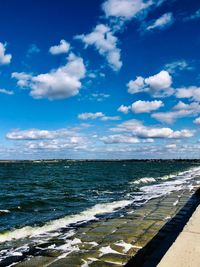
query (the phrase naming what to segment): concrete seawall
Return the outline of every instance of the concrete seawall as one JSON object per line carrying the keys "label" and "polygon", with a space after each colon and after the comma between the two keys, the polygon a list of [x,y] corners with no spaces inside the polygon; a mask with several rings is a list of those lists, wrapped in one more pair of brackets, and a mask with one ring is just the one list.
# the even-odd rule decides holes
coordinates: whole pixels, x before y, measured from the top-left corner
{"label": "concrete seawall", "polygon": [[173,244],[164,256],[161,261],[158,265],[158,267],[167,267],[171,266],[178,267],[199,267],[200,265],[200,206],[198,206],[189,221]]}
{"label": "concrete seawall", "polygon": [[184,206],[170,221],[166,223],[154,238],[142,249],[126,264],[126,267],[192,267],[199,267],[200,265],[200,199],[200,189],[198,189],[192,196]]}

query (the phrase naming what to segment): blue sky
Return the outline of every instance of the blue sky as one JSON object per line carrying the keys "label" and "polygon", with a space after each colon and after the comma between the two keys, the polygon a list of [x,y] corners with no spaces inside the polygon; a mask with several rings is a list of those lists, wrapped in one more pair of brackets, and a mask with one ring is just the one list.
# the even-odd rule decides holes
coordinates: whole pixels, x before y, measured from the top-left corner
{"label": "blue sky", "polygon": [[196,0],[106,0],[40,1],[7,0],[1,2],[0,33],[0,101],[1,105],[0,120],[0,159],[73,158],[105,158],[199,158],[200,138],[199,134],[200,120],[200,3]]}

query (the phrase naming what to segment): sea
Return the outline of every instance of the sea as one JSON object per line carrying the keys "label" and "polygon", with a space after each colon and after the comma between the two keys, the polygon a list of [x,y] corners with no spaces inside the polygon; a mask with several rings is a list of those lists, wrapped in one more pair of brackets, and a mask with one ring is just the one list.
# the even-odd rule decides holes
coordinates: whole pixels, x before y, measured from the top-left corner
{"label": "sea", "polygon": [[[56,161],[39,161],[5,162],[0,163],[0,265],[6,258],[19,256],[28,251],[32,245],[59,235],[65,229],[64,234],[67,236],[77,231],[81,225],[86,224],[92,221],[99,221],[106,217],[118,217],[126,213],[126,208],[131,206],[133,210],[140,206],[145,205],[149,200],[159,198],[172,192],[179,191],[186,187],[190,191],[198,182],[194,183],[195,176],[200,175],[200,162],[196,161],[166,160],[130,160],[94,161],[58,160]],[[6,266],[12,266],[12,261]]]}

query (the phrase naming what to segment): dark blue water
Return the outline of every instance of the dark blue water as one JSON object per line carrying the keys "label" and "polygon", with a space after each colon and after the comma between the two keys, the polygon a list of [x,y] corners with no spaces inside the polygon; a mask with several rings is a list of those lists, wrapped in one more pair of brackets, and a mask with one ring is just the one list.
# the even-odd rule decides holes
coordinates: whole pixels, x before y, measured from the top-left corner
{"label": "dark blue water", "polygon": [[[29,225],[42,225],[46,222],[72,214],[77,214],[92,207],[97,204],[106,203],[110,203],[114,201],[127,200],[131,199],[133,195],[139,193],[141,186],[163,182],[161,178],[173,174],[184,171],[196,165],[196,163],[190,162],[160,161],[162,162],[152,161],[113,161],[69,162],[46,163],[34,163],[30,162],[22,163],[0,163],[0,232]],[[134,182],[146,177],[148,178],[152,177],[156,180],[144,181]]]}

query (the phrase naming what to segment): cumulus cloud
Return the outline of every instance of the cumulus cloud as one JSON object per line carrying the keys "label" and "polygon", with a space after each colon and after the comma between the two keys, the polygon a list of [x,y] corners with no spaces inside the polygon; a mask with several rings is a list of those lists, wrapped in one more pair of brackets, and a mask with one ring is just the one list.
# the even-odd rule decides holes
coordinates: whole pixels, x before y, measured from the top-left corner
{"label": "cumulus cloud", "polygon": [[140,76],[135,79],[137,80],[132,80],[127,84],[128,90],[129,93],[132,94],[144,92],[146,92],[150,94],[154,97],[164,97],[172,95],[174,92],[173,88],[171,88],[172,82],[172,77],[169,73],[168,71],[163,70],[158,73],[154,75],[147,78],[144,78]]}
{"label": "cumulus cloud", "polygon": [[193,102],[189,104],[187,104],[181,101],[179,101],[179,103],[173,107],[173,110],[168,112],[160,112],[152,114],[151,117],[154,118],[159,121],[171,124],[172,123],[176,120],[180,118],[191,116],[195,116],[200,113],[200,107],[199,103]]}
{"label": "cumulus cloud", "polygon": [[0,42],[0,65],[5,65],[10,63],[12,58],[12,55],[10,54],[6,54],[6,44],[4,44]]}
{"label": "cumulus cloud", "polygon": [[18,130],[13,130],[8,133],[7,132],[6,138],[12,140],[31,140],[50,139],[59,138],[63,137],[76,135],[75,134],[75,132],[71,130],[66,129],[50,130],[31,129],[26,130],[22,130],[16,129]]}
{"label": "cumulus cloud", "polygon": [[146,29],[148,31],[156,29],[164,29],[172,24],[174,20],[173,15],[172,13],[166,13],[164,14],[153,22],[153,23],[149,25]]}
{"label": "cumulus cloud", "polygon": [[127,83],[128,91],[131,94],[139,93],[140,92],[146,91],[146,87],[145,80],[143,77],[139,76],[135,79],[137,80],[130,80],[128,84]]}
{"label": "cumulus cloud", "polygon": [[13,95],[15,93],[13,91],[4,89],[0,89],[0,93],[9,95]]}
{"label": "cumulus cloud", "polygon": [[164,106],[163,102],[159,100],[149,101],[145,101],[139,100],[135,102],[134,102],[131,107],[132,111],[135,113],[148,113],[152,111],[156,110],[163,106]]}
{"label": "cumulus cloud", "polygon": [[125,114],[129,114],[128,113],[131,107],[129,106],[122,105],[116,110]]}
{"label": "cumulus cloud", "polygon": [[100,118],[102,119],[100,120],[105,121],[117,121],[121,119],[120,116],[104,116]]}
{"label": "cumulus cloud", "polygon": [[179,118],[185,117],[189,115],[187,114],[192,114],[188,111],[184,110],[179,110],[181,111],[177,111],[161,112],[155,113],[151,115],[151,117],[161,122],[164,122],[170,124],[174,122]]}
{"label": "cumulus cloud", "polygon": [[66,41],[62,39],[63,40],[61,40],[59,45],[51,46],[49,50],[49,51],[52,55],[56,55],[66,53],[68,53],[70,48],[70,44]]}
{"label": "cumulus cloud", "polygon": [[105,13],[106,17],[110,17],[121,18],[123,21],[130,20],[134,17],[135,17],[143,11],[152,5],[152,1],[134,0],[108,0],[103,3],[102,7]]}
{"label": "cumulus cloud", "polygon": [[162,70],[162,71],[155,75],[149,77],[145,79],[145,83],[153,90],[158,91],[163,89],[167,89],[171,86],[172,82],[172,78],[170,74],[166,71]]}
{"label": "cumulus cloud", "polygon": [[71,53],[68,58],[68,62],[63,66],[56,69],[51,70],[49,73],[41,74],[34,76],[29,74],[23,73],[18,73],[16,72],[12,73],[12,77],[18,80],[17,84],[21,87],[27,87],[31,89],[30,94],[33,98],[38,99],[47,98],[50,100],[61,99],[66,98],[77,95],[82,85],[80,80],[85,77],[86,69],[82,58],[78,57]]}
{"label": "cumulus cloud", "polygon": [[29,82],[32,78],[32,76],[33,75],[22,72],[18,73],[19,72],[13,72],[11,76],[11,77],[16,79],[17,81],[17,85],[22,88],[28,87],[29,83]]}
{"label": "cumulus cloud", "polygon": [[97,112],[95,113],[83,113],[78,115],[78,118],[82,120],[95,119],[100,118],[100,120],[105,121],[116,121],[122,119],[118,116],[107,116],[103,113],[101,112]]}
{"label": "cumulus cloud", "polygon": [[95,28],[91,33],[84,35],[84,34],[76,36],[75,38],[80,40],[84,43],[86,48],[89,46],[94,46],[95,48],[99,53],[100,54],[105,57],[112,69],[116,71],[120,69],[122,67],[122,63],[120,57],[120,52],[121,52],[119,48],[117,48],[118,40],[116,36],[114,36],[112,30],[111,32],[111,28],[103,24],[98,24]]}
{"label": "cumulus cloud", "polygon": [[122,143],[133,144],[140,143],[140,142],[139,138],[131,136],[119,134],[118,135],[114,135],[104,136],[99,139],[104,142],[106,144],[111,144]]}
{"label": "cumulus cloud", "polygon": [[94,119],[104,117],[102,116],[106,116],[101,112],[98,112],[94,113],[83,113],[78,115],[78,118],[82,120]]}
{"label": "cumulus cloud", "polygon": [[188,87],[177,88],[176,91],[176,97],[179,98],[186,98],[191,99],[195,101],[200,101],[200,87],[194,86],[190,86]]}
{"label": "cumulus cloud", "polygon": [[114,128],[109,129],[114,132],[124,133],[128,133],[132,136],[134,136],[140,138],[181,138],[192,137],[194,133],[193,131],[187,129],[183,129],[179,131],[175,131],[170,128],[166,127],[146,126],[140,121],[136,120],[132,119],[134,120],[129,120],[122,123],[118,125]]}
{"label": "cumulus cloud", "polygon": [[56,150],[60,151],[68,149],[73,150],[86,149],[87,147],[86,143],[87,141],[85,137],[77,136],[79,137],[68,137],[67,139],[63,140],[58,139],[48,140],[43,140],[38,142],[32,141],[26,143],[25,145],[28,150],[37,150],[35,151],[42,150],[51,150],[49,151],[55,150],[56,152]]}
{"label": "cumulus cloud", "polygon": [[[78,150],[87,150],[90,143],[90,141],[87,137],[82,134],[80,134],[76,128],[62,128],[64,129],[48,130],[35,129],[21,130],[17,129],[11,131],[7,133],[6,138],[9,140],[15,140],[16,147],[18,141],[22,152],[25,153],[32,153],[44,151],[56,151],[60,152],[69,150],[71,152],[75,152]],[[21,141],[23,143],[23,147],[22,145]]]}
{"label": "cumulus cloud", "polygon": [[197,118],[192,122],[199,125],[200,123],[200,117]]}

